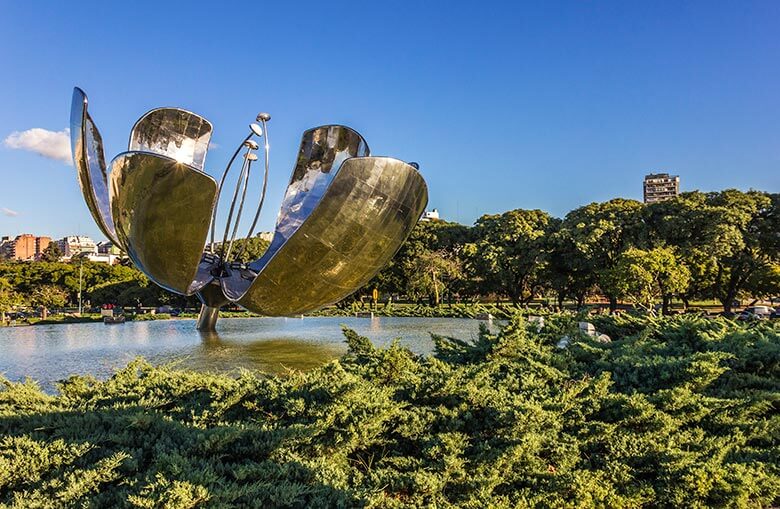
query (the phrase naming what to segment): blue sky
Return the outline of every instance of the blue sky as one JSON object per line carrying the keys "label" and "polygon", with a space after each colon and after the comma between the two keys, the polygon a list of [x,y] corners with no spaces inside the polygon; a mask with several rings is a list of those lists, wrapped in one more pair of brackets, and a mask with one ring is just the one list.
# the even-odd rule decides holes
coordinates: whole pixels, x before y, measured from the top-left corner
{"label": "blue sky", "polygon": [[[202,114],[214,123],[216,147],[207,156],[207,170],[218,174],[258,111],[270,111],[271,181],[260,229],[271,231],[303,130],[331,122],[350,125],[366,137],[374,153],[419,162],[430,189],[430,204],[446,218],[469,224],[482,214],[518,208],[541,208],[559,217],[578,206],[619,196],[640,199],[642,175],[658,170],[680,174],[683,190],[737,188],[780,192],[780,2],[335,2],[244,2],[231,5],[191,2],[3,2],[0,6],[0,97],[0,140],[32,128],[61,131],[67,127],[72,86],[81,86],[90,97],[90,110],[103,135],[109,158],[125,149],[131,124],[147,110],[161,106],[179,106]],[[0,236],[28,232],[57,237],[78,232],[102,239],[81,198],[72,165],[13,147],[13,138],[0,146]]]}

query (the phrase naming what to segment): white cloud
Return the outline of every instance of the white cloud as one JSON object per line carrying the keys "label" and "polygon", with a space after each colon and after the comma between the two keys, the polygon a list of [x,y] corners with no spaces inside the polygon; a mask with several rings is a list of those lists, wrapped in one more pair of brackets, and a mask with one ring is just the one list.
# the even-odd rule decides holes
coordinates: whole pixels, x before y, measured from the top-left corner
{"label": "white cloud", "polygon": [[6,216],[10,217],[14,217],[19,215],[20,214],[16,211],[6,208],[0,208],[0,213],[1,213]]}
{"label": "white cloud", "polygon": [[15,131],[5,138],[4,143],[8,148],[30,151],[45,157],[63,162],[69,165],[72,165],[69,128],[61,131],[52,131],[41,128],[33,128],[22,132]]}

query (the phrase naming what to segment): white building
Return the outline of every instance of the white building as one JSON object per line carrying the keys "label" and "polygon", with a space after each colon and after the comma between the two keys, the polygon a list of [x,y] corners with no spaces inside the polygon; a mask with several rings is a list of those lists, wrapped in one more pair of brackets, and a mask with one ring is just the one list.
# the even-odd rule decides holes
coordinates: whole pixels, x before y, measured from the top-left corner
{"label": "white building", "polygon": [[86,259],[93,262],[102,263],[113,265],[117,263],[121,260],[122,256],[110,253],[90,253],[86,255]]}
{"label": "white building", "polygon": [[85,236],[68,236],[59,240],[58,244],[64,258],[69,258],[75,255],[83,253],[87,253],[98,254],[97,244],[90,238]]}
{"label": "white building", "polygon": [[422,215],[420,219],[420,221],[427,221],[440,220],[440,218],[438,210],[434,208],[434,209],[430,211],[426,210]]}

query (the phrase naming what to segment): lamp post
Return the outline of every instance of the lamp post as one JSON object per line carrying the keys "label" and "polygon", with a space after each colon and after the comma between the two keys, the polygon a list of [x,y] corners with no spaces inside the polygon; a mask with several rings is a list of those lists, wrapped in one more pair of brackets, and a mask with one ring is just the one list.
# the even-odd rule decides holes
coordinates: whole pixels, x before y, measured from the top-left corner
{"label": "lamp post", "polygon": [[80,317],[82,314],[82,288],[83,268],[83,256],[78,257],[80,261],[79,274],[79,285],[78,296],[79,304],[78,313]]}

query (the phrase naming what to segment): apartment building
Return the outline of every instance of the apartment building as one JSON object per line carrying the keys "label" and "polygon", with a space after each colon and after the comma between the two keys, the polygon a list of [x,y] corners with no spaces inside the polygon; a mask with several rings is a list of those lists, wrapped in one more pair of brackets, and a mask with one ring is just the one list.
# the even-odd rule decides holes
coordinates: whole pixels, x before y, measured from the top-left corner
{"label": "apartment building", "polygon": [[677,175],[671,175],[667,173],[658,173],[656,174],[649,174],[644,177],[644,203],[648,204],[666,200],[675,197],[679,194],[679,189],[680,177]]}

